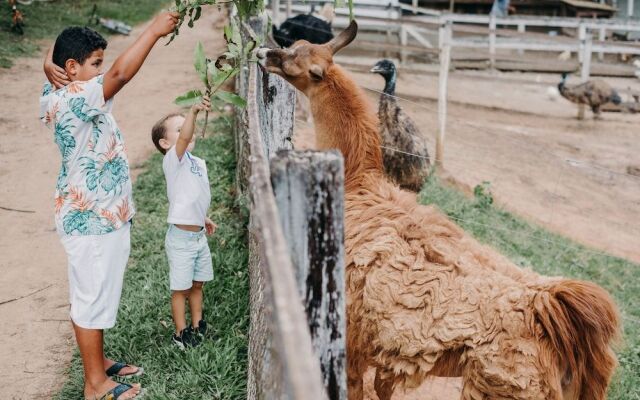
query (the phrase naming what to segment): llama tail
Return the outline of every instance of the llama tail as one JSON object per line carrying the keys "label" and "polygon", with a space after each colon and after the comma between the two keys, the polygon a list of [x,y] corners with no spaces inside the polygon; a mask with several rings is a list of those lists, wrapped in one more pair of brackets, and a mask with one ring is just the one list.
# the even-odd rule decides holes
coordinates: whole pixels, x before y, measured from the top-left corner
{"label": "llama tail", "polygon": [[608,385],[617,363],[616,358],[611,348],[612,343],[618,338],[620,322],[617,309],[609,294],[601,287],[590,282],[573,280],[559,280],[544,287],[535,295],[534,306],[537,320],[543,327],[552,346],[561,357],[561,361],[570,368],[571,378],[580,392],[579,399],[605,399]]}

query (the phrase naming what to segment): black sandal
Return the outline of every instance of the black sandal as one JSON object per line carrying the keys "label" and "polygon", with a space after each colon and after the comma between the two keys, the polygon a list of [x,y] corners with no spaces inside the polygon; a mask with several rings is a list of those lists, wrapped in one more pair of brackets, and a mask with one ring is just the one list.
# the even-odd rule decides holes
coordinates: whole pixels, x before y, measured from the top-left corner
{"label": "black sandal", "polygon": [[119,372],[123,369],[127,367],[132,367],[131,365],[124,363],[119,362],[115,362],[113,365],[106,370],[106,374],[108,377],[127,378],[133,377],[140,376],[144,373],[143,367],[137,367],[136,371],[132,373],[123,375],[119,375]]}
{"label": "black sandal", "polygon": [[[128,391],[133,388],[133,386],[125,383],[122,383],[107,392],[98,399],[101,400],[117,400],[120,396]],[[142,388],[139,393],[132,398],[135,399],[140,399],[143,397],[143,393]]]}

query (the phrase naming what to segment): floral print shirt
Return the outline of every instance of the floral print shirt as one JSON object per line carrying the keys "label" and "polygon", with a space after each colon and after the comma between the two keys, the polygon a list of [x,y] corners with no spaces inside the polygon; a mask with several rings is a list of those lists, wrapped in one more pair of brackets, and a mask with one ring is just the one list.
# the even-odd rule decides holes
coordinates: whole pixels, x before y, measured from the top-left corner
{"label": "floral print shirt", "polygon": [[132,187],[123,138],[112,114],[113,98],[105,102],[103,91],[103,74],[88,81],[75,81],[56,91],[51,84],[45,83],[40,102],[40,119],[54,132],[54,140],[60,151],[62,161],[55,192],[55,220],[58,233],[69,235],[96,235],[105,234],[118,229],[132,218],[135,212],[132,197]]}

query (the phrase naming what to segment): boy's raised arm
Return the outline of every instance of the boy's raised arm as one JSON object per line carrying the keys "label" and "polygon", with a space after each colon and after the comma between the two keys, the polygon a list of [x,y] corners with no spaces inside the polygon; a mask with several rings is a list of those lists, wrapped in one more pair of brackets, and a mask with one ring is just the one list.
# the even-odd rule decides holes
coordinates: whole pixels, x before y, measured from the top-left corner
{"label": "boy's raised arm", "polygon": [[180,130],[180,133],[176,142],[175,150],[178,158],[181,160],[190,142],[192,141],[195,128],[195,123],[197,115],[199,111],[206,111],[210,109],[210,100],[207,96],[203,96],[202,102],[191,107]]}
{"label": "boy's raised arm", "polygon": [[133,78],[138,71],[158,39],[173,31],[178,21],[179,15],[178,13],[163,12],[156,17],[152,23],[129,48],[122,53],[116,60],[110,69],[105,73],[103,85],[104,99],[108,100],[115,96],[129,80]]}

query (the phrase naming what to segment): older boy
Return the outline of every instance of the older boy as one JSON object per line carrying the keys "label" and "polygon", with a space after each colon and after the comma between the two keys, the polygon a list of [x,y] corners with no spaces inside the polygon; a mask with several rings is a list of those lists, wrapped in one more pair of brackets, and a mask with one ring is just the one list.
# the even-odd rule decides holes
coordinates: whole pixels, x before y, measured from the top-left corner
{"label": "older boy", "polygon": [[140,375],[143,369],[106,359],[103,348],[103,330],[114,326],[121,293],[124,273],[130,250],[130,222],[135,212],[131,195],[132,188],[122,135],[112,114],[113,98],[129,80],[134,77],[158,39],[173,31],[177,23],[178,13],[161,13],[129,48],[122,53],[106,73],[102,73],[103,58],[107,43],[98,33],[88,28],[73,27],[65,29],[58,37],[45,62],[45,72],[51,84],[46,84],[40,102],[41,119],[54,130],[54,137],[63,159],[56,187],[55,202],[55,215],[56,227],[67,255],[71,309],[70,315],[83,362],[85,383],[83,397],[93,399],[127,399],[138,398],[143,394],[140,385],[118,384],[108,377],[114,375],[122,377]]}

